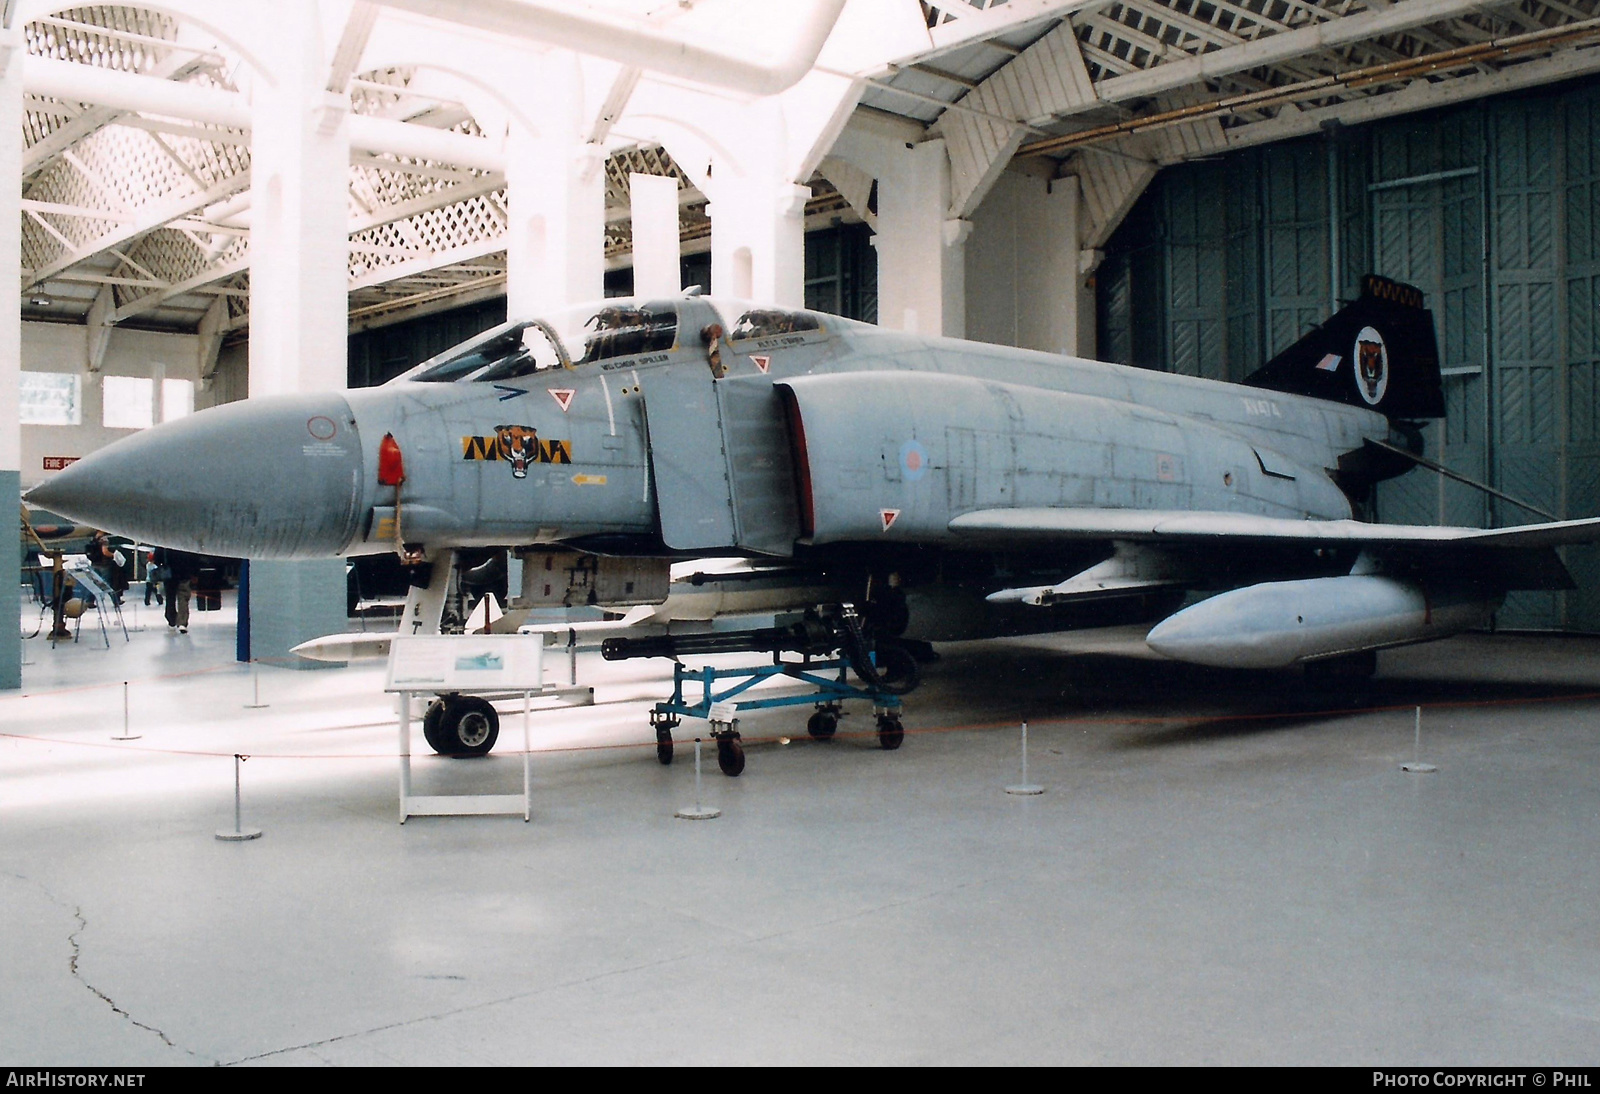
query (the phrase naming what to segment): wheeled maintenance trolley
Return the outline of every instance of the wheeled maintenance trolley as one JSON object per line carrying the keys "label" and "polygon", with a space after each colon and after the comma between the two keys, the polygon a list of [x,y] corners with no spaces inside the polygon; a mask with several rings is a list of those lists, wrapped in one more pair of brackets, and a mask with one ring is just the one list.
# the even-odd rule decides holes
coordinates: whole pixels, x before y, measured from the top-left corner
{"label": "wheeled maintenance trolley", "polygon": [[[815,705],[807,724],[808,733],[815,739],[828,739],[835,735],[843,701],[854,699],[872,701],[880,747],[886,750],[898,749],[904,739],[900,697],[876,686],[852,686],[846,679],[852,664],[847,656],[824,660],[781,661],[775,653],[773,663],[751,667],[727,668],[704,667],[691,669],[676,661],[674,667],[674,690],[671,698],[654,706],[649,717],[656,734],[658,760],[664,765],[672,763],[674,748],[672,732],[686,718],[707,719],[717,746],[719,767],[726,776],[738,776],[745,768],[745,756],[736,723],[736,712],[787,706]],[[811,685],[814,690],[802,694],[760,698],[736,699],[759,683],[780,676]],[[691,702],[685,695],[686,685],[700,684],[700,700]]]}

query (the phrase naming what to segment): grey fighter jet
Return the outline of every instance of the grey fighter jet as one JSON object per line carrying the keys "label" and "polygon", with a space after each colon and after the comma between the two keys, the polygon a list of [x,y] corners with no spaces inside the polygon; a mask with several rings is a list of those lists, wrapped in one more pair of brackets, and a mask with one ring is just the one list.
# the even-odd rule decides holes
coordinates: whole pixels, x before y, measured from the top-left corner
{"label": "grey fighter jet", "polygon": [[[498,326],[377,388],[246,400],[147,430],[87,457],[30,492],[30,502],[141,540],[208,554],[294,559],[393,551],[418,564],[461,549],[508,548],[523,556],[523,606],[582,602],[624,609],[667,600],[672,561],[723,555],[753,560],[736,577],[761,605],[808,610],[808,625],[792,628],[794,646],[845,648],[871,681],[907,687],[926,642],[1117,624],[1149,624],[1148,649],[1181,662],[1260,668],[1303,664],[1370,673],[1378,648],[1450,635],[1485,622],[1509,589],[1570,587],[1556,546],[1600,539],[1600,519],[1490,530],[1364,522],[1373,486],[1421,460],[1419,422],[1444,415],[1433,322],[1417,289],[1369,276],[1360,297],[1238,385],[991,345],[899,333],[815,312],[743,305],[702,297],[618,301]],[[712,647],[669,637],[608,642],[608,656],[679,654]],[[771,630],[716,638],[717,650],[783,646]]]}

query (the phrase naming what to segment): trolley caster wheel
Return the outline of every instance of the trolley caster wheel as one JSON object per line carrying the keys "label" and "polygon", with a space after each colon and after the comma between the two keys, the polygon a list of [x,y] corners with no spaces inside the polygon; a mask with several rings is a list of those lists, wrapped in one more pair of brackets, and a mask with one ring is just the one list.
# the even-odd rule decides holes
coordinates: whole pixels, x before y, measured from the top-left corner
{"label": "trolley caster wheel", "polygon": [[674,755],[674,743],[670,727],[658,726],[656,730],[656,755],[659,763],[664,766],[672,765]]}
{"label": "trolley caster wheel", "polygon": [[717,741],[719,767],[724,775],[731,777],[739,776],[745,768],[745,757],[741,742],[735,738],[724,738]]}
{"label": "trolley caster wheel", "polygon": [[820,740],[831,739],[836,733],[838,722],[837,714],[827,711],[817,711],[810,716],[807,723],[807,731],[812,738]]}
{"label": "trolley caster wheel", "polygon": [[441,753],[457,757],[479,757],[489,754],[497,740],[499,727],[498,714],[488,701],[476,696],[456,696],[446,701],[439,716],[437,732],[438,744],[432,745]]}
{"label": "trolley caster wheel", "polygon": [[877,721],[877,728],[879,745],[881,749],[888,751],[896,750],[901,746],[905,732],[902,724],[898,716],[879,714]]}

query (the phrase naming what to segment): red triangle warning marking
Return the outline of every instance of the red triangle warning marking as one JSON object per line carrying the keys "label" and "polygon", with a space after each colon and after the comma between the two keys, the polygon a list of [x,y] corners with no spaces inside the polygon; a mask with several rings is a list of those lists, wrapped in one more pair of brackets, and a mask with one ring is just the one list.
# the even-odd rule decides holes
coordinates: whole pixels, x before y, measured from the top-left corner
{"label": "red triangle warning marking", "polygon": [[897,509],[881,509],[880,513],[883,531],[888,531],[899,517],[901,510]]}
{"label": "red triangle warning marking", "polygon": [[575,395],[575,389],[549,389],[550,394],[564,412],[568,411]]}
{"label": "red triangle warning marking", "polygon": [[770,356],[760,355],[752,355],[751,360],[763,374],[769,373],[770,365]]}

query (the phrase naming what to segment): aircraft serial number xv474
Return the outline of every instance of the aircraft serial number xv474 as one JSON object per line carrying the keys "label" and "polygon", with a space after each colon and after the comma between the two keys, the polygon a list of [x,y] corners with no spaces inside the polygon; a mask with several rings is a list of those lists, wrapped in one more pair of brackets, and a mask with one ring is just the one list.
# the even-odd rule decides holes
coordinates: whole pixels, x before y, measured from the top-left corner
{"label": "aircraft serial number xv474", "polygon": [[[744,648],[845,649],[874,683],[903,687],[915,678],[915,657],[932,641],[1127,623],[1152,624],[1146,644],[1161,657],[1216,666],[1320,665],[1370,672],[1378,648],[1450,635],[1485,622],[1510,589],[1571,587],[1555,547],[1600,539],[1600,519],[1564,521],[1488,530],[1361,521],[1376,482],[1411,469],[1420,453],[1420,421],[1444,415],[1433,322],[1417,289],[1368,276],[1361,296],[1238,385],[1029,351],[894,332],[822,314],[738,305],[703,297],[611,302],[497,327],[377,388],[246,400],[147,430],[84,458],[29,493],[31,503],[140,540],[211,554],[290,560],[394,551],[419,564],[466,549],[511,548],[524,556],[522,606],[583,602],[626,610],[668,602],[672,562],[718,555],[747,560],[722,574],[722,588],[743,607],[807,612],[784,640],[764,630]],[[695,652],[693,638],[609,642],[607,655]]]}

